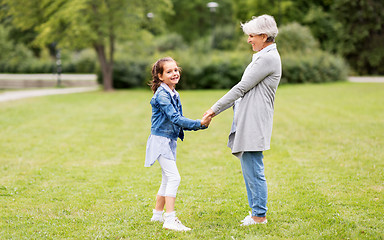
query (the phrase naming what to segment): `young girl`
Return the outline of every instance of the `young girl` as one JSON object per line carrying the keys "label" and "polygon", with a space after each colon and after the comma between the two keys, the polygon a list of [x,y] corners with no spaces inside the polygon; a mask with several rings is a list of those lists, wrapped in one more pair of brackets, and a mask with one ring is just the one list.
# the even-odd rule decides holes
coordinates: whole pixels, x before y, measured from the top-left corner
{"label": "young girl", "polygon": [[[179,231],[189,231],[191,229],[183,225],[176,216],[174,208],[177,190],[181,179],[176,164],[176,154],[177,138],[183,140],[184,136],[183,130],[196,130],[208,128],[211,118],[206,116],[201,120],[192,120],[184,117],[182,113],[182,108],[179,95],[175,88],[180,78],[180,70],[175,61],[171,57],[159,59],[152,67],[152,80],[150,84],[152,91],[155,93],[150,102],[152,106],[151,133],[147,141],[145,167],[151,167],[157,159],[162,169],[162,182],[156,197],[156,204],[151,221],[155,221],[164,222],[163,228]],[[164,206],[166,210],[163,218]]]}

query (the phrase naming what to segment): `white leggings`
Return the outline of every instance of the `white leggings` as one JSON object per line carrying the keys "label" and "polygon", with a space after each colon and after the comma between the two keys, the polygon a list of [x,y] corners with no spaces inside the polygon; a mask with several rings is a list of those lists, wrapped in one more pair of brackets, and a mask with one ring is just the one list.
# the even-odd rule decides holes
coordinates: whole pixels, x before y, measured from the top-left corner
{"label": "white leggings", "polygon": [[179,186],[181,179],[176,165],[176,161],[165,158],[161,156],[158,159],[158,160],[160,164],[162,172],[162,182],[159,190],[158,193],[159,196],[163,196],[176,197],[177,190]]}

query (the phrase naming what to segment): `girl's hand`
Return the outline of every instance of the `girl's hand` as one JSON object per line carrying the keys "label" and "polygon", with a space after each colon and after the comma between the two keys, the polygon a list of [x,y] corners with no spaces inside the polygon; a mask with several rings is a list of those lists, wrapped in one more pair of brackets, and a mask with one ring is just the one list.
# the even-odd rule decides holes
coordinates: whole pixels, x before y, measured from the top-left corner
{"label": "girl's hand", "polygon": [[212,119],[213,118],[208,115],[206,115],[204,116],[203,117],[201,121],[201,125],[207,127],[208,127]]}

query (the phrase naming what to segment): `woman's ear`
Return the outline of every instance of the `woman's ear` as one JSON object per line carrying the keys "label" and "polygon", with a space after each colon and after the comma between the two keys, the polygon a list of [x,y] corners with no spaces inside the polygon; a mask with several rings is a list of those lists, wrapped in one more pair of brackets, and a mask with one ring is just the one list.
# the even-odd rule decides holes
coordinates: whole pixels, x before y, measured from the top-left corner
{"label": "woman's ear", "polygon": [[158,78],[162,81],[163,81],[162,76],[162,74],[158,73]]}
{"label": "woman's ear", "polygon": [[268,37],[268,35],[266,34],[262,34],[262,39],[264,43],[267,41]]}

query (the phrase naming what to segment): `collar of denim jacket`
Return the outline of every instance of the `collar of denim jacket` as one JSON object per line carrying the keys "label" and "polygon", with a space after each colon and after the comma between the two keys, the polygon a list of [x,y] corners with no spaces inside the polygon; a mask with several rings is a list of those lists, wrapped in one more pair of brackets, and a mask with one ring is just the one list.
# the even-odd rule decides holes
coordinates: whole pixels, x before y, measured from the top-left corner
{"label": "collar of denim jacket", "polygon": [[162,82],[161,85],[161,86],[171,94],[171,96],[172,98],[175,94],[177,98],[179,96],[179,94],[175,89],[173,90],[170,89],[168,85]]}

